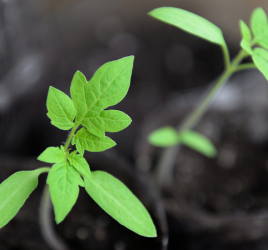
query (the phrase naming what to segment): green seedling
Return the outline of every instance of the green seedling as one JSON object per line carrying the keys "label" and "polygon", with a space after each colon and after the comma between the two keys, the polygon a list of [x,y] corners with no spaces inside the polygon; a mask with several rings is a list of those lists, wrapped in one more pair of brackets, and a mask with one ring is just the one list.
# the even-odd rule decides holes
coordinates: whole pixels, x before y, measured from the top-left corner
{"label": "green seedling", "polygon": [[[62,130],[71,130],[65,144],[58,147],[49,147],[38,157],[40,161],[53,164],[51,168],[45,167],[31,171],[24,171],[16,172],[0,184],[0,229],[4,226],[15,216],[26,200],[38,184],[38,176],[42,173],[48,172],[47,182],[55,214],[56,223],[62,222],[75,204],[79,193],[79,186],[84,188],[96,203],[107,213],[124,226],[138,234],[147,237],[156,237],[156,229],[149,214],[143,205],[123,183],[108,173],[101,171],[91,171],[86,159],[83,157],[84,151],[97,152],[103,151],[117,145],[114,141],[105,135],[105,132],[117,132],[127,127],[131,122],[131,118],[121,111],[105,109],[118,103],[124,98],[129,88],[134,56],[129,56],[116,61],[108,62],[98,69],[89,82],[79,70],[74,75],[70,88],[71,98],[59,90],[53,87],[49,88],[47,100],[48,117],[53,125]],[[75,145],[76,150],[70,149],[70,144]],[[42,207],[40,211],[46,211]]]}
{"label": "green seedling", "polygon": [[[203,136],[192,130],[195,125],[201,118],[204,114],[212,101],[215,95],[227,80],[235,73],[242,70],[257,68],[264,76],[268,81],[268,24],[266,14],[262,8],[257,8],[253,11],[250,22],[251,29],[240,19],[240,27],[242,39],[240,44],[241,50],[231,62],[229,55],[228,49],[221,30],[211,22],[195,14],[182,9],[171,7],[160,7],[147,13],[154,18],[183,30],[189,33],[204,39],[221,47],[225,65],[225,69],[208,93],[201,102],[185,120],[176,128],[161,128],[152,132],[147,139],[152,145],[164,147],[170,147],[163,155],[158,167],[156,181],[160,185],[161,180],[165,179],[165,175],[172,175],[172,165],[174,162],[176,154],[176,145],[183,144],[209,157],[214,157],[216,154],[216,150],[210,141]],[[252,63],[242,63],[246,57],[251,57]],[[166,181],[172,177],[167,176]],[[173,160],[169,159],[173,157]]]}

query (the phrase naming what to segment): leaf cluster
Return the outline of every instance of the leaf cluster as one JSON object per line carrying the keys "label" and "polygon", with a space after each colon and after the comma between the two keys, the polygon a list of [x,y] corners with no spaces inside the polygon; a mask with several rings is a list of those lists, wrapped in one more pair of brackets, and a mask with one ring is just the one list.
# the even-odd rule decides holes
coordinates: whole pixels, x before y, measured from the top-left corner
{"label": "leaf cluster", "polygon": [[[97,70],[91,80],[87,81],[84,75],[78,70],[71,81],[70,97],[61,91],[53,87],[49,88],[47,100],[47,115],[53,125],[62,130],[71,130],[65,146],[55,147],[48,147],[37,159],[47,163],[53,163],[52,169],[42,168],[38,170],[18,172],[11,176],[0,185],[0,228],[10,221],[19,210],[32,191],[37,187],[39,173],[48,172],[47,182],[55,214],[56,223],[63,221],[76,202],[79,194],[79,186],[84,187],[90,196],[109,214],[124,226],[143,236],[150,237],[156,237],[156,231],[150,215],[140,202],[123,183],[109,174],[101,171],[91,172],[89,165],[83,155],[85,150],[93,152],[103,151],[116,145],[114,141],[105,135],[105,132],[117,132],[127,127],[131,122],[131,118],[122,111],[105,109],[116,104],[124,98],[129,88],[134,56],[130,56],[118,60],[106,63]],[[70,143],[77,148],[71,152],[69,148]]]}

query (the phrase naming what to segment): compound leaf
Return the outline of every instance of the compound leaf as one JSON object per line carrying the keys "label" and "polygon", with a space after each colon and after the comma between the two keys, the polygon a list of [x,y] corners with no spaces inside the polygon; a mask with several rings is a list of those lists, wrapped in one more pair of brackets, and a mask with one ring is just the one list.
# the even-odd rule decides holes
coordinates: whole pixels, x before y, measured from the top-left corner
{"label": "compound leaf", "polygon": [[254,49],[252,59],[253,57],[253,60],[257,68],[260,70],[267,80],[268,80],[268,61],[255,50],[257,49]]}
{"label": "compound leaf", "polygon": [[49,187],[51,198],[54,209],[55,215],[55,219],[58,224],[65,218],[72,208],[76,201],[79,193],[79,189],[78,185],[83,186],[85,185],[79,174],[73,167],[69,165],[69,164],[66,160],[59,163],[54,164],[48,174],[47,183]]}
{"label": "compound leaf", "polygon": [[99,137],[104,138],[105,136],[105,131],[99,128],[98,124],[96,124],[96,119],[103,109],[116,104],[124,98],[129,88],[134,58],[132,55],[118,60],[109,62],[100,67],[95,73],[88,83],[81,72],[76,73],[71,84],[71,95],[76,107],[78,111],[76,121],[76,125],[81,124],[86,127],[89,132]]}
{"label": "compound leaf", "polygon": [[40,161],[42,161],[48,163],[57,163],[65,159],[66,156],[64,151],[63,151],[58,147],[49,147],[43,151],[39,156],[37,159]]}
{"label": "compound leaf", "polygon": [[74,124],[73,123],[74,117],[75,119],[76,111],[73,102],[66,94],[55,88],[51,86],[49,89],[47,100],[47,107],[48,111],[47,115],[51,120],[51,124],[52,124],[60,129],[64,130],[68,130],[72,128]]}
{"label": "compound leaf", "polygon": [[205,137],[199,133],[194,131],[182,131],[180,134],[181,142],[182,144],[187,146],[204,155],[208,157],[215,157],[217,151],[213,144]]}
{"label": "compound leaf", "polygon": [[37,187],[38,181],[38,175],[45,171],[42,169],[38,169],[31,171],[23,171],[17,172],[12,175],[0,184],[0,229],[4,226],[16,215],[34,189]]}
{"label": "compound leaf", "polygon": [[243,38],[240,44],[240,45],[245,51],[251,55],[253,54],[253,52],[251,48],[250,42],[246,40]]}
{"label": "compound leaf", "polygon": [[81,154],[77,154],[77,152],[75,149],[68,157],[68,161],[69,161],[71,166],[72,166],[85,178],[91,178],[91,173],[90,168],[85,158]]}
{"label": "compound leaf", "polygon": [[240,29],[242,36],[242,38],[249,42],[251,42],[251,38],[252,39],[250,30],[246,24],[241,20],[240,21]]}
{"label": "compound leaf", "polygon": [[179,143],[180,138],[178,132],[173,128],[168,126],[156,130],[151,133],[148,137],[149,142],[153,145],[155,146],[164,147],[168,147],[176,145]]}
{"label": "compound leaf", "polygon": [[92,152],[99,152],[104,151],[116,145],[116,144],[113,140],[108,137],[100,138],[94,135],[89,132],[84,128],[81,128],[75,135],[72,140],[72,145],[76,144],[76,147],[79,153],[83,155],[85,149],[86,150]]}
{"label": "compound leaf", "polygon": [[120,181],[111,175],[105,172],[99,171],[93,171],[91,179],[85,179],[85,188],[88,193],[97,204],[107,213],[121,224],[131,230],[140,235],[147,237],[156,237],[156,230],[149,214],[145,208],[141,203],[125,185]]}
{"label": "compound leaf", "polygon": [[184,30],[192,34],[202,38],[216,44],[226,47],[226,46],[221,30],[216,26],[212,23],[204,18],[197,15],[188,11],[182,9],[171,7],[161,7],[153,10],[148,13],[148,14],[157,19],[167,23]]}
{"label": "compound leaf", "polygon": [[251,28],[255,37],[254,41],[267,49],[268,49],[268,27],[267,18],[266,14],[262,8],[258,7],[253,12],[251,18]]}

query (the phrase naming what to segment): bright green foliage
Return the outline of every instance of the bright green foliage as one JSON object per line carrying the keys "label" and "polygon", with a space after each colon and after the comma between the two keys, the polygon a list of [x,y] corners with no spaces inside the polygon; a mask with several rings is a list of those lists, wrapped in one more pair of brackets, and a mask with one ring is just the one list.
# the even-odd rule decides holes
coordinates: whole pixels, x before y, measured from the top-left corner
{"label": "bright green foliage", "polygon": [[180,133],[181,143],[186,146],[187,146],[196,151],[208,157],[215,157],[217,151],[213,144],[205,137],[199,133],[198,133],[194,131],[183,131]]}
{"label": "bright green foliage", "polygon": [[83,156],[84,155],[79,154],[78,155],[76,150],[75,150],[68,156],[68,160],[71,166],[72,166],[85,178],[91,179],[91,172],[89,166],[87,162]]}
{"label": "bright green foliage", "polygon": [[73,138],[72,143],[73,145],[76,144],[77,149],[79,153],[83,155],[84,151],[85,150],[93,152],[99,152],[104,151],[116,145],[116,144],[113,140],[106,136],[104,138],[100,138],[94,135],[89,132],[84,128],[81,128],[75,135]]}
{"label": "bright green foliage", "polygon": [[256,53],[262,57],[266,60],[268,61],[268,51],[266,49],[260,48],[255,48],[254,51],[254,53]]}
{"label": "bright green foliage", "polygon": [[[100,117],[100,113],[106,108],[114,105],[121,101],[125,97],[130,85],[130,79],[132,71],[134,56],[129,56],[116,61],[109,62],[100,67],[95,73],[91,80],[88,83],[86,79],[79,71],[75,74],[71,84],[71,95],[77,110],[77,115],[75,123],[77,125],[82,124],[91,133],[101,138],[105,137],[105,131],[104,127],[106,127],[102,117]],[[114,124],[110,123],[113,127]]]}
{"label": "bright green foliage", "polygon": [[72,128],[73,126],[73,121],[75,117],[76,113],[73,102],[72,101],[68,96],[59,90],[53,87],[50,87],[49,90],[47,100],[47,107],[48,111],[47,115],[51,120],[52,124],[60,129],[64,130],[68,130]]}
{"label": "bright green foliage", "polygon": [[253,53],[253,57],[252,57],[255,64],[259,70],[260,70],[267,80],[268,80],[268,62],[266,58],[267,53],[261,53],[261,55],[259,54],[260,50],[254,49]]}
{"label": "bright green foliage", "polygon": [[48,163],[57,163],[65,159],[66,158],[66,154],[63,146],[61,146],[61,150],[59,147],[49,147],[43,151],[43,153],[37,158],[40,162],[41,161]]}
{"label": "bright green foliage", "polygon": [[148,212],[140,202],[126,186],[116,178],[105,172],[99,171],[93,171],[91,180],[85,179],[85,188],[88,193],[99,206],[106,212],[121,224],[138,234],[143,236],[150,237],[156,237],[156,230]]}
{"label": "bright green foliage", "polygon": [[199,16],[195,14],[182,9],[171,7],[162,7],[151,10],[148,14],[157,19],[167,23],[184,30],[192,34],[200,37],[213,43],[226,47],[226,46],[221,30],[216,26],[204,18]]}
{"label": "bright green foliage", "polygon": [[253,53],[253,51],[252,51],[250,42],[244,39],[243,38],[240,44],[240,45],[248,54],[252,55]]}
{"label": "bright green foliage", "polygon": [[56,222],[59,223],[63,220],[70,211],[75,203],[78,197],[79,189],[78,185],[83,186],[85,185],[79,174],[68,162],[67,160],[62,161],[62,162],[54,164],[48,175],[47,182],[49,185],[50,194],[54,209]]}
{"label": "bright green foliage", "polygon": [[151,133],[148,137],[149,142],[153,145],[155,146],[164,147],[168,147],[176,145],[179,143],[180,139],[178,132],[172,127],[167,126],[156,130]]}
{"label": "bright green foliage", "polygon": [[240,21],[240,29],[242,36],[242,38],[249,42],[251,42],[252,37],[251,36],[251,32],[247,25],[241,20]]}
{"label": "bright green foliage", "polygon": [[101,112],[99,116],[99,125],[102,130],[109,132],[117,132],[122,130],[128,126],[130,125],[131,121],[132,121],[130,117],[124,113],[120,111],[114,110],[105,110]]}
{"label": "bright green foliage", "polygon": [[43,167],[42,169],[38,169],[31,171],[23,171],[17,172],[12,175],[7,179],[0,184],[0,229],[4,226],[16,215],[19,210],[23,205],[28,197],[37,186],[38,182],[38,177],[41,173],[45,172]]}
{"label": "bright green foliage", "polygon": [[267,18],[266,14],[263,9],[259,7],[254,10],[252,15],[251,18],[251,23],[250,21],[252,31],[254,35],[254,42],[262,46],[267,49],[268,49],[268,27]]}

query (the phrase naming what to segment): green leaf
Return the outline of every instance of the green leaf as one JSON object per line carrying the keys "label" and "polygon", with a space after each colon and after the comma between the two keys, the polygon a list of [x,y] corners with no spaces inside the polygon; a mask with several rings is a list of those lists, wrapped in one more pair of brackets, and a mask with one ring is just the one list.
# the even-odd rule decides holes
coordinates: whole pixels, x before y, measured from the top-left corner
{"label": "green leaf", "polygon": [[45,172],[43,168],[42,169],[38,169],[31,171],[23,171],[17,172],[12,175],[0,184],[0,229],[4,226],[16,215],[34,189],[37,187],[39,174]]}
{"label": "green leaf", "polygon": [[109,174],[105,172],[99,171],[93,171],[91,179],[85,179],[85,188],[88,193],[97,204],[107,213],[121,224],[131,230],[140,235],[147,237],[156,237],[156,230],[151,218],[149,214],[145,208],[141,203],[125,185],[117,179]]}
{"label": "green leaf", "polygon": [[66,155],[64,151],[63,151],[58,147],[49,147],[43,151],[39,156],[37,159],[40,161],[42,161],[48,163],[57,163],[65,159],[66,157]]}
{"label": "green leaf", "polygon": [[184,30],[192,34],[202,38],[216,44],[226,47],[226,46],[221,30],[216,26],[212,23],[204,18],[199,16],[195,14],[182,9],[171,7],[161,7],[153,10],[148,13],[148,14],[157,19],[174,26]]}
{"label": "green leaf", "polygon": [[80,154],[76,154],[77,152],[75,149],[68,157],[68,161],[69,161],[71,166],[72,166],[85,178],[91,178],[91,172],[88,164],[85,158]]}
{"label": "green leaf", "polygon": [[254,37],[255,35],[254,41],[267,49],[268,49],[268,27],[267,18],[266,14],[263,9],[259,7],[254,10],[251,17],[251,23],[250,21],[252,32],[253,30]]}
{"label": "green leaf", "polygon": [[134,56],[130,56],[118,60],[106,63],[97,70],[91,80],[88,83],[81,72],[76,72],[71,84],[71,95],[77,110],[77,116],[75,124],[77,125],[81,124],[86,127],[89,132],[101,138],[105,137],[105,131],[99,127],[96,118],[98,118],[103,109],[116,104],[124,98],[130,86],[130,79],[132,71]]}
{"label": "green leaf", "polygon": [[256,53],[255,49],[256,50],[255,48],[253,52],[253,57],[252,57],[254,62],[256,66],[261,72],[265,77],[268,81],[268,61],[264,59],[261,55],[258,54],[258,50]]}
{"label": "green leaf", "polygon": [[96,125],[94,126],[98,126],[101,130],[109,132],[117,132],[122,130],[129,126],[131,122],[132,121],[130,117],[124,113],[120,111],[114,110],[103,110],[99,115],[99,117],[93,119],[90,121]]}
{"label": "green leaf", "polygon": [[215,157],[217,151],[213,144],[205,137],[202,135],[194,131],[184,131],[180,133],[181,141],[181,143],[208,157]]}
{"label": "green leaf", "polygon": [[75,135],[72,140],[72,145],[76,144],[76,147],[79,153],[83,155],[85,149],[86,150],[92,152],[99,152],[104,151],[116,145],[116,144],[113,140],[108,137],[100,138],[94,135],[89,132],[84,128],[81,128]]}
{"label": "green leaf", "polygon": [[168,147],[176,145],[179,143],[180,138],[177,131],[174,128],[170,127],[167,126],[156,130],[151,133],[148,137],[149,142],[153,145],[155,146],[164,147]]}
{"label": "green leaf", "polygon": [[251,55],[253,54],[253,52],[251,48],[250,42],[246,40],[243,38],[240,44],[240,45],[245,51]]}
{"label": "green leaf", "polygon": [[266,49],[260,48],[255,48],[254,51],[254,53],[256,53],[262,57],[266,60],[268,61],[268,51]]}
{"label": "green leaf", "polygon": [[76,113],[73,102],[72,101],[66,94],[57,89],[53,87],[50,87],[49,90],[47,100],[47,107],[48,111],[47,115],[51,120],[51,124],[52,124],[60,129],[64,130],[68,130],[72,128],[74,124],[73,123]]}
{"label": "green leaf", "polygon": [[57,224],[64,220],[64,219],[70,211],[75,203],[78,197],[79,189],[78,185],[83,186],[85,185],[79,174],[73,167],[69,165],[69,164],[66,160],[59,163],[54,164],[48,174],[47,183],[49,186],[50,193],[53,206],[54,207],[55,217]]}
{"label": "green leaf", "polygon": [[250,43],[252,38],[251,35],[250,29],[248,27],[241,19],[240,22],[240,29],[242,36],[242,38],[249,42]]}

